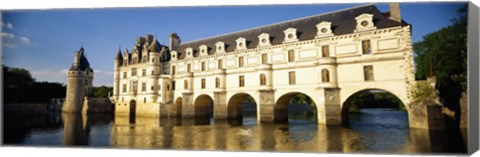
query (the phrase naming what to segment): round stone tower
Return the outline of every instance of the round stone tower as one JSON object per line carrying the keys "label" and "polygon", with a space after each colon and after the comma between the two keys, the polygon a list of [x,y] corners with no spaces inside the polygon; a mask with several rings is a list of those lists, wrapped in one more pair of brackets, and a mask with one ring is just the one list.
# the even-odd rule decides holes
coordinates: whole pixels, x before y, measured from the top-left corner
{"label": "round stone tower", "polygon": [[74,51],[74,61],[67,73],[67,88],[66,99],[62,109],[63,112],[76,113],[80,113],[82,110],[84,98],[91,95],[93,75],[93,71],[90,67],[89,63],[85,55],[83,47],[78,51]]}

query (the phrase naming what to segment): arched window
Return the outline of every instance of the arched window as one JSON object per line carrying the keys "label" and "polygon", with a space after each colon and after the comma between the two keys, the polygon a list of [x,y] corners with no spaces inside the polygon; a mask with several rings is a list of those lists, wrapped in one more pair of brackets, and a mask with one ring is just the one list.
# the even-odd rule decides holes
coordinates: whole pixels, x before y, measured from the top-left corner
{"label": "arched window", "polygon": [[261,74],[260,77],[260,85],[266,85],[266,78],[265,74]]}
{"label": "arched window", "polygon": [[322,82],[329,82],[330,81],[329,76],[329,71],[326,69],[324,69],[321,71],[322,75]]}
{"label": "arched window", "polygon": [[184,89],[188,89],[188,81],[186,80],[184,80]]}
{"label": "arched window", "polygon": [[218,88],[220,87],[220,78],[217,77],[215,81],[215,87]]}

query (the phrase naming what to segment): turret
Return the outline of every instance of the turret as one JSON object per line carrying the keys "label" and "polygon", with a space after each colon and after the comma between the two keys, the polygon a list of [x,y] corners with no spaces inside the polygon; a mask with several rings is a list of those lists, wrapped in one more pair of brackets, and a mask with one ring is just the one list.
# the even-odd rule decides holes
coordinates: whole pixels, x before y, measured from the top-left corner
{"label": "turret", "polygon": [[116,101],[118,98],[119,89],[120,73],[120,65],[121,67],[123,63],[123,59],[122,54],[120,48],[119,49],[115,58],[114,63],[114,82],[113,87],[114,85],[113,95]]}
{"label": "turret", "polygon": [[90,96],[92,87],[93,71],[90,67],[90,65],[85,55],[83,47],[78,51],[74,51],[74,61],[67,73],[67,87],[66,98],[65,103],[62,109],[63,112],[78,113],[82,111],[83,104],[84,98]]}

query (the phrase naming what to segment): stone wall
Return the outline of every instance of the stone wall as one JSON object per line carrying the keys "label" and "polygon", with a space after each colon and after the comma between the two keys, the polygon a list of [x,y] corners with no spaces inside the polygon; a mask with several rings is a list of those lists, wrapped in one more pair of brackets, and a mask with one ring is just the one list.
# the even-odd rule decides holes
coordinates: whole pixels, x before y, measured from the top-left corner
{"label": "stone wall", "polygon": [[86,97],[83,104],[82,111],[83,114],[100,113],[109,113],[113,111],[113,107],[114,107],[108,98],[96,98]]}
{"label": "stone wall", "polygon": [[410,104],[409,105],[411,109],[409,113],[409,124],[411,128],[432,129],[444,129],[445,127],[444,116],[442,110],[443,112],[443,106],[440,105],[433,102],[425,101],[421,101],[417,102],[414,102]]}

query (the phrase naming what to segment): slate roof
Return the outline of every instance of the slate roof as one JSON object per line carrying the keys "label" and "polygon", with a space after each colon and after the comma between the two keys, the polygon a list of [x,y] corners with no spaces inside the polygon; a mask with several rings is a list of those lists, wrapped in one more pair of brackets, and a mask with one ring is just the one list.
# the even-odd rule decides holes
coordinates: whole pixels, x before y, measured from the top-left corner
{"label": "slate roof", "polygon": [[89,72],[93,72],[93,71],[90,67],[90,65],[85,55],[83,47],[78,51],[75,52],[78,53],[79,53],[80,58],[78,67],[77,65],[76,67],[73,63],[70,69],[68,70],[74,70],[85,71],[87,68]]}
{"label": "slate roof", "polygon": [[137,41],[131,51],[130,53],[128,49],[127,48],[124,52],[123,57],[120,49],[115,58],[115,60],[120,60],[119,65],[123,64],[123,59],[128,59],[131,64],[132,60],[132,54],[137,53],[138,57],[137,56],[138,62],[139,63],[141,63],[143,55],[148,55],[149,52],[160,53],[161,58],[160,59],[161,62],[164,62],[170,60],[170,54],[168,51],[168,47],[159,43],[157,39],[154,36],[147,34],[146,37],[139,37],[138,36]]}
{"label": "slate roof", "polygon": [[373,4],[372,4],[336,11],[287,21],[274,24],[241,31],[223,35],[193,41],[180,44],[179,48],[176,50],[180,54],[178,59],[183,59],[185,55],[185,49],[189,47],[193,49],[194,56],[198,56],[199,48],[202,44],[208,45],[208,54],[215,54],[215,44],[220,41],[225,42],[225,50],[227,53],[235,50],[236,46],[236,42],[235,40],[241,37],[246,38],[247,42],[247,48],[256,48],[258,44],[258,36],[262,33],[269,33],[271,45],[277,45],[282,44],[284,37],[284,30],[290,27],[296,28],[299,41],[314,39],[317,33],[316,25],[323,21],[328,21],[332,23],[332,30],[334,35],[340,35],[353,33],[356,27],[356,20],[354,18],[364,13],[373,14],[373,20],[374,24],[378,29],[399,26],[410,25],[404,21],[398,22],[390,19],[385,15],[389,15],[379,11]]}

